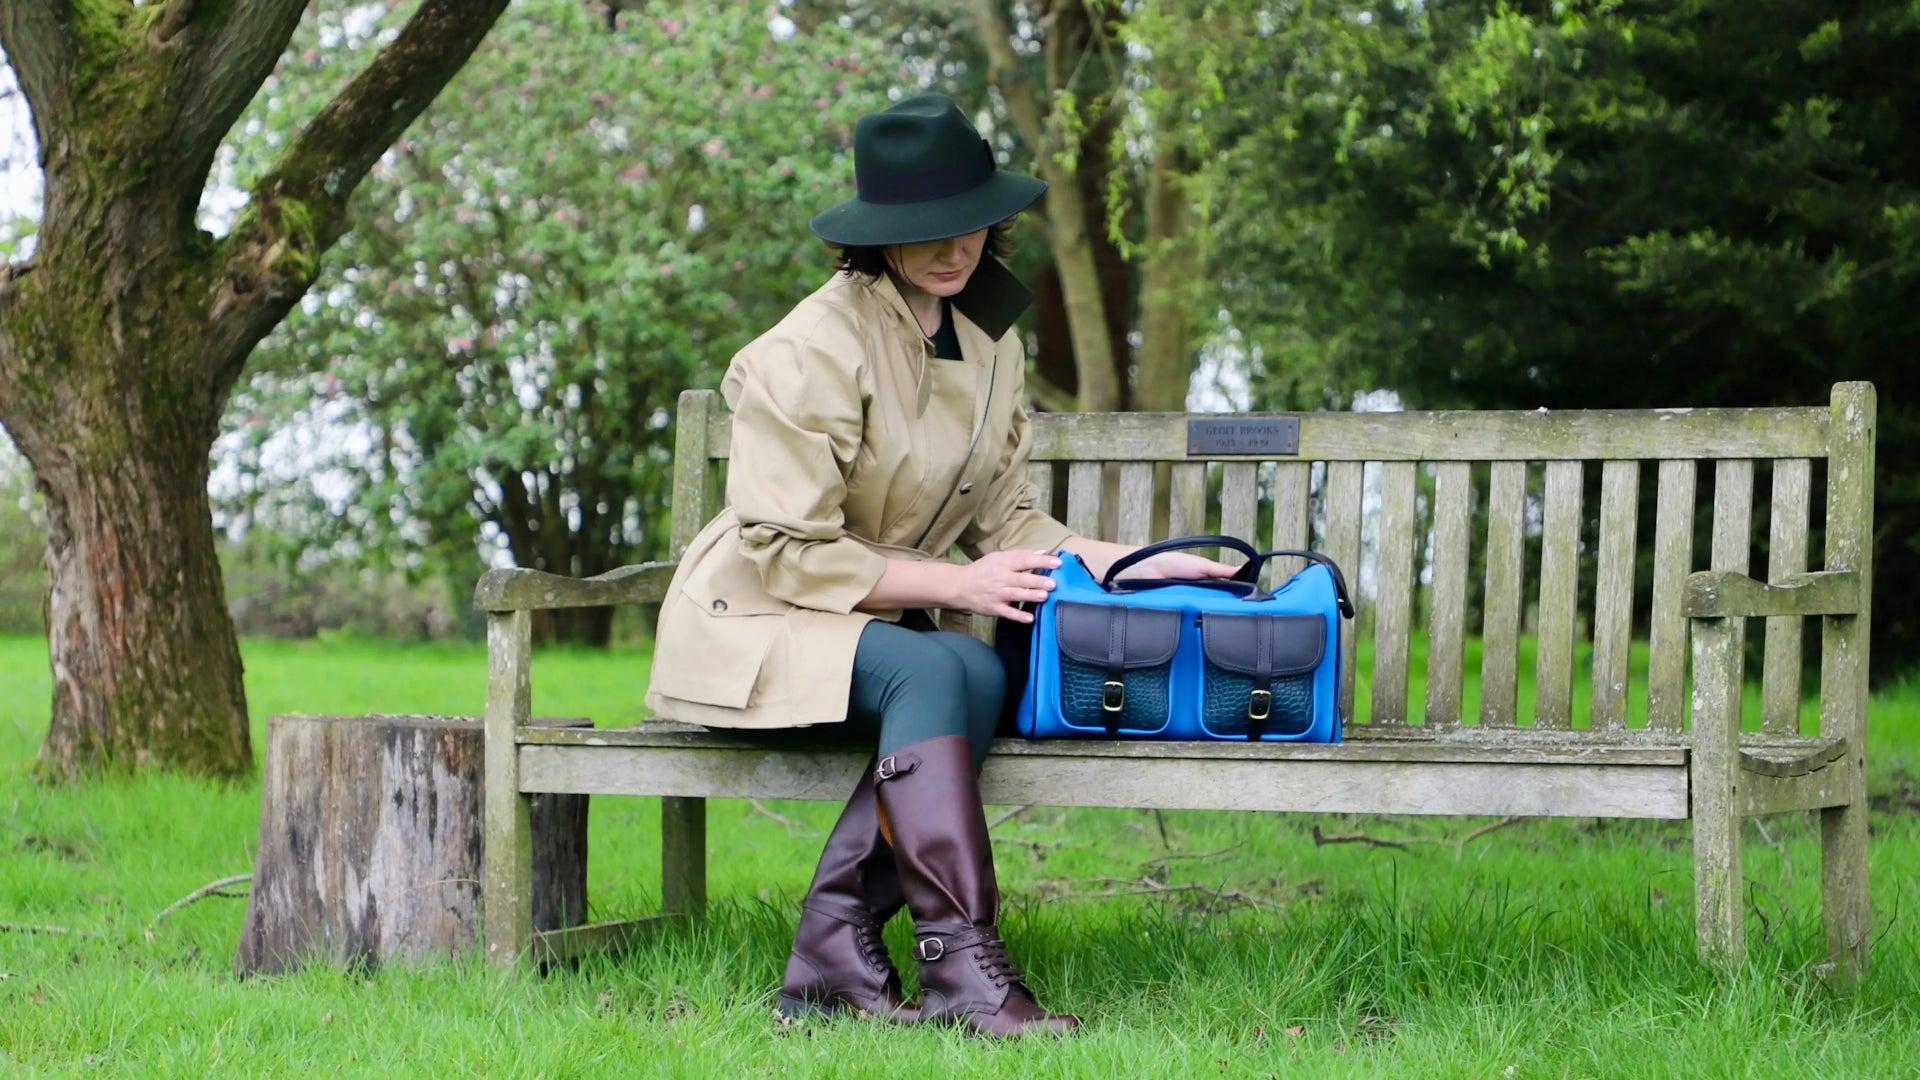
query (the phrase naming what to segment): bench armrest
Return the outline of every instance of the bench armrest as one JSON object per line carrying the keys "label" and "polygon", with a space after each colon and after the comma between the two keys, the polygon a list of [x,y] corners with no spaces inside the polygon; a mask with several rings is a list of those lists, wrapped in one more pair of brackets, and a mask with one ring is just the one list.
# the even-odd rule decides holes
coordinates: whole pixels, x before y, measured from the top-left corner
{"label": "bench armrest", "polygon": [[1860,575],[1853,571],[1826,571],[1788,575],[1777,584],[1766,584],[1743,574],[1720,571],[1700,571],[1687,578],[1683,610],[1688,618],[1840,615],[1857,614],[1861,610]]}
{"label": "bench armrest", "polygon": [[663,598],[678,563],[660,562],[626,566],[591,578],[574,578],[528,569],[499,569],[486,573],[475,588],[474,606],[477,611],[498,612],[602,606],[629,603],[659,602]]}

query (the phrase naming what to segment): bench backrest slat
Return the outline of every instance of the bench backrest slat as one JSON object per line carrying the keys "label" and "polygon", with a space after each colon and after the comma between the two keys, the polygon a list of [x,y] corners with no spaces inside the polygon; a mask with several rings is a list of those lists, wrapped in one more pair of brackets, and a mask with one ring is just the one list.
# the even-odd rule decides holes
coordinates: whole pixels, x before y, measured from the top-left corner
{"label": "bench backrest slat", "polygon": [[1655,558],[1652,582],[1652,606],[1649,631],[1648,726],[1654,730],[1677,731],[1682,729],[1688,703],[1686,682],[1690,648],[1689,626],[1681,608],[1685,578],[1693,567],[1693,526],[1698,468],[1693,460],[1671,460],[1660,462],[1655,531]]}
{"label": "bench backrest slat", "polygon": [[1136,545],[1146,544],[1153,539],[1153,517],[1155,505],[1155,464],[1142,462],[1129,462],[1119,466],[1118,503],[1118,526],[1115,536],[1118,542]]}
{"label": "bench backrest slat", "polygon": [[1049,461],[1031,461],[1026,469],[1028,482],[1033,485],[1038,495],[1037,502],[1039,506],[1051,508],[1054,504],[1053,490],[1054,486],[1054,465]]}
{"label": "bench backrest slat", "polygon": [[[1297,456],[1189,456],[1188,417],[1180,414],[1044,414],[1034,417],[1034,456],[1027,473],[1044,505],[1077,532],[1138,544],[1170,535],[1227,532],[1268,547],[1320,549],[1345,569],[1360,616],[1343,638],[1340,708],[1351,724],[1511,727],[1681,730],[1688,715],[1689,624],[1680,611],[1688,573],[1707,567],[1745,572],[1755,561],[1755,513],[1766,514],[1766,576],[1775,580],[1807,570],[1814,527],[1828,534],[1824,569],[1869,569],[1861,528],[1870,521],[1873,389],[1865,384],[1842,384],[1828,407],[1548,412],[1316,413],[1299,416]],[[732,419],[711,391],[682,397],[675,480],[675,507],[674,552],[720,507]],[[1766,730],[1787,734],[1800,729],[1801,618],[1768,618],[1760,706]],[[1830,680],[1863,680],[1865,632],[1853,618],[1826,618],[1822,665],[1823,693],[1863,716],[1862,691],[1836,688]],[[1713,542],[1694,550],[1702,461],[1713,462]],[[1536,691],[1531,709],[1520,708],[1521,664],[1532,662]],[[1265,581],[1277,585],[1302,564],[1276,559]],[[1646,645],[1646,674],[1634,677],[1636,630]],[[1827,521],[1811,520],[1824,476]],[[1467,670],[1474,635],[1482,643],[1477,673]],[[1421,631],[1428,637],[1424,662],[1414,648]],[[1756,508],[1755,482],[1769,485]]]}
{"label": "bench backrest slat", "polygon": [[1207,465],[1182,462],[1171,466],[1168,536],[1196,535],[1206,533]]}
{"label": "bench backrest slat", "polygon": [[1545,465],[1544,526],[1537,612],[1536,717],[1539,727],[1561,729],[1572,726],[1574,623],[1578,608],[1579,548],[1584,468],[1579,461],[1551,461]]}
{"label": "bench backrest slat", "polygon": [[1612,460],[1602,465],[1599,547],[1597,554],[1590,721],[1595,729],[1618,731],[1626,728],[1632,626],[1640,462]]}
{"label": "bench backrest slat", "polygon": [[1522,607],[1527,469],[1523,461],[1495,461],[1490,471],[1483,644],[1481,725],[1492,727],[1514,726],[1517,717],[1518,653]]}
{"label": "bench backrest slat", "polygon": [[[1811,461],[1801,458],[1774,462],[1769,514],[1768,580],[1775,581],[1807,571],[1808,531],[1811,484]],[[1763,729],[1776,733],[1797,733],[1799,729],[1803,637],[1802,618],[1776,616],[1765,621],[1762,696]]]}
{"label": "bench backrest slat", "polygon": [[[1231,536],[1249,538],[1258,536],[1257,522],[1259,509],[1258,466],[1248,462],[1231,462],[1222,466],[1220,527],[1222,533]],[[1223,560],[1238,566],[1243,560],[1239,555],[1229,552],[1222,555]]]}
{"label": "bench backrest slat", "polygon": [[1325,503],[1326,526],[1321,550],[1343,568],[1349,584],[1356,615],[1356,623],[1341,635],[1341,665],[1340,712],[1343,717],[1353,717],[1356,681],[1357,619],[1365,614],[1367,605],[1360,574],[1363,479],[1363,461],[1328,461]]}
{"label": "bench backrest slat", "polygon": [[1413,554],[1418,480],[1416,463],[1395,461],[1381,464],[1378,554],[1375,603],[1375,648],[1372,667],[1372,718],[1374,723],[1403,724],[1408,720],[1408,679],[1415,574]]}
{"label": "bench backrest slat", "polygon": [[[1271,541],[1274,549],[1298,550],[1309,549],[1311,541],[1310,524],[1312,480],[1312,466],[1305,461],[1282,461],[1275,464],[1274,473]],[[1281,583],[1305,566],[1306,561],[1298,558],[1281,558],[1271,562],[1266,569],[1265,585],[1271,586]]]}
{"label": "bench backrest slat", "polygon": [[1068,494],[1066,515],[1064,521],[1068,528],[1081,535],[1102,536],[1107,533],[1102,521],[1105,466],[1097,461],[1075,461],[1068,467]]}
{"label": "bench backrest slat", "polygon": [[1467,575],[1471,560],[1472,466],[1465,462],[1441,462],[1435,468],[1434,503],[1425,717],[1426,723],[1456,725],[1462,721],[1463,675],[1467,621]]}

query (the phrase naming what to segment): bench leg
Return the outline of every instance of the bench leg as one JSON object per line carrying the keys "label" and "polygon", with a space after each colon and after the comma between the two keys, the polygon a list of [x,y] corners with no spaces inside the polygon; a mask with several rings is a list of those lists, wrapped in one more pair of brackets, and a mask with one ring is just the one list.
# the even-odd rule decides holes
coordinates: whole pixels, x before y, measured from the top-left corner
{"label": "bench leg", "polygon": [[1838,981],[1849,986],[1865,974],[1869,959],[1870,931],[1867,849],[1868,836],[1866,804],[1863,799],[1846,806],[1821,809],[1823,911],[1828,929],[1830,954]]}
{"label": "bench leg", "polygon": [[1711,815],[1693,819],[1693,846],[1698,954],[1703,962],[1730,969],[1738,966],[1744,958],[1744,893],[1738,817]]}
{"label": "bench leg", "polygon": [[489,685],[484,728],[485,763],[484,806],[484,888],[482,922],[487,963],[504,966],[529,959],[532,936],[532,853],[530,797],[520,792],[518,747],[515,730],[530,720],[531,627],[527,611],[488,614]]}
{"label": "bench leg", "polygon": [[662,859],[662,906],[664,912],[696,917],[704,913],[707,895],[706,874],[706,799],[691,797],[661,797]]}
{"label": "bench leg", "polygon": [[1744,887],[1740,833],[1742,816],[1737,798],[1742,633],[1736,619],[1696,619],[1693,623],[1693,746],[1690,758],[1690,816],[1692,820],[1698,954],[1704,962],[1728,969],[1736,968],[1744,958]]}

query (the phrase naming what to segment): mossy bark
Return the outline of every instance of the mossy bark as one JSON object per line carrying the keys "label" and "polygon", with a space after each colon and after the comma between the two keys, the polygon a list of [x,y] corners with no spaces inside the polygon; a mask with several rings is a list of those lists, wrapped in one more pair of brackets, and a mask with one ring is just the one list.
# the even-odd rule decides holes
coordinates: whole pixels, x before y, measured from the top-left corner
{"label": "mossy bark", "polygon": [[25,0],[0,6],[0,38],[32,106],[45,180],[43,216],[32,261],[0,269],[0,420],[31,464],[49,516],[46,614],[54,685],[52,722],[39,765],[51,777],[155,767],[219,776],[248,774],[252,761],[241,661],[219,570],[206,485],[221,413],[252,349],[312,284],[320,256],[343,230],[345,201],[371,164],[452,77],[504,8],[506,0],[425,0],[404,29],[299,135],[252,196],[250,209],[223,241],[198,230],[194,218],[216,145],[283,51],[303,4],[296,0],[132,6],[95,0],[57,5]]}

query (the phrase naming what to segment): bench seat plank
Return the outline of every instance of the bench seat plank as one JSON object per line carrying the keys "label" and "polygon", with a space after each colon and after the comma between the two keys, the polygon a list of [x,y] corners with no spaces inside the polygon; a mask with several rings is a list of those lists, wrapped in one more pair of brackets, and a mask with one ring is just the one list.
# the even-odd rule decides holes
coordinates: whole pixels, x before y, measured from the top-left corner
{"label": "bench seat plank", "polygon": [[[990,758],[981,780],[984,802],[1002,804],[1354,813],[1679,818],[1688,816],[1686,764],[1608,764],[1571,758],[1530,763],[1494,761],[1313,760],[1305,757],[1164,755],[1130,760],[1124,779],[1116,778],[1111,756],[1083,753],[1078,744],[1049,746]],[[839,801],[852,789],[869,755],[853,749],[770,749],[557,745],[522,746],[522,790],[717,798],[780,798]]]}

